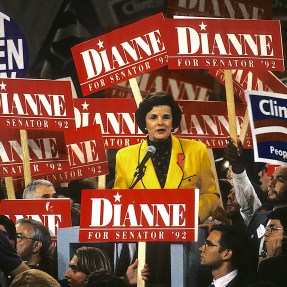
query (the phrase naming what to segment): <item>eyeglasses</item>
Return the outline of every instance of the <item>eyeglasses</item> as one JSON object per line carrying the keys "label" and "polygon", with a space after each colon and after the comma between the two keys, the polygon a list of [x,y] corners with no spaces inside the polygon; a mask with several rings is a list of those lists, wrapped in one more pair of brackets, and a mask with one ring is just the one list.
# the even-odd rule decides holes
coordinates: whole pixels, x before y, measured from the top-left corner
{"label": "eyeglasses", "polygon": [[19,242],[23,240],[21,239],[26,239],[35,241],[36,239],[32,237],[33,238],[26,237],[23,235],[19,233],[18,232],[16,236],[17,238],[17,242]]}
{"label": "eyeglasses", "polygon": [[274,226],[272,225],[268,225],[270,226],[266,226],[265,231],[267,231],[271,233],[271,235],[273,231],[282,230],[283,230],[283,228]]}
{"label": "eyeglasses", "polygon": [[203,245],[204,245],[204,250],[208,249],[206,248],[209,247],[216,247],[223,248],[219,245],[216,245],[211,242],[207,240],[208,241],[205,241]]}

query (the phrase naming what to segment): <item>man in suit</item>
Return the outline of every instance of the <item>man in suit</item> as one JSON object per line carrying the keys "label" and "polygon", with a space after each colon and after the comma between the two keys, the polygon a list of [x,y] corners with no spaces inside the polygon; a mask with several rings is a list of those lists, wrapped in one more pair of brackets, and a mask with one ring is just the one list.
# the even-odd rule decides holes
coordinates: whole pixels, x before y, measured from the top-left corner
{"label": "man in suit", "polygon": [[246,258],[244,255],[246,251],[247,236],[238,228],[233,225],[219,225],[214,225],[204,244],[199,249],[201,253],[201,265],[210,268],[213,278],[213,280],[210,286],[221,287],[239,287],[243,286],[247,283],[243,268],[243,263]]}
{"label": "man in suit", "polygon": [[275,169],[268,184],[267,195],[266,202],[262,204],[258,198],[254,188],[251,183],[247,175],[244,167],[242,158],[243,152],[242,144],[238,140],[238,148],[234,144],[234,140],[230,138],[225,151],[225,158],[230,161],[232,166],[234,187],[237,200],[241,207],[241,213],[243,214],[247,227],[246,233],[249,239],[249,261],[248,259],[249,269],[255,273],[257,270],[258,264],[258,260],[261,255],[264,238],[265,227],[268,222],[268,214],[273,210],[279,207],[287,206],[287,166],[281,166]]}
{"label": "man in suit", "polygon": [[287,224],[287,207],[281,207],[283,208],[278,208],[271,212],[268,216],[269,222],[266,228],[265,235],[264,249],[266,257],[260,262],[257,275],[257,281],[266,281],[274,284],[279,287],[283,286],[287,286],[287,248],[286,244]]}

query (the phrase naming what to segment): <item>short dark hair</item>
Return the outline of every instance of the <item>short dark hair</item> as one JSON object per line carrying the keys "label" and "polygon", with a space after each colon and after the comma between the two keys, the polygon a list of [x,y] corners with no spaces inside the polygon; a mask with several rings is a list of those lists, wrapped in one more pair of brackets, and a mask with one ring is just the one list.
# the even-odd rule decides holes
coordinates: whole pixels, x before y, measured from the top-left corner
{"label": "short dark hair", "polygon": [[219,242],[220,245],[223,250],[228,249],[232,250],[232,253],[231,262],[234,268],[242,269],[244,263],[246,263],[246,255],[248,243],[248,239],[245,233],[239,228],[235,226],[231,225],[228,225],[220,224],[218,225],[213,225],[210,231],[211,232],[216,230],[220,232],[221,236]]}
{"label": "short dark hair", "polygon": [[177,129],[179,125],[181,120],[181,114],[182,116],[181,110],[178,105],[175,101],[172,95],[169,94],[165,92],[155,92],[146,96],[140,104],[136,112],[135,111],[135,116],[136,122],[142,132],[146,134],[148,133],[146,129],[146,114],[151,111],[153,107],[161,105],[165,105],[170,106],[172,114],[173,119],[172,121],[172,125],[173,129]]}

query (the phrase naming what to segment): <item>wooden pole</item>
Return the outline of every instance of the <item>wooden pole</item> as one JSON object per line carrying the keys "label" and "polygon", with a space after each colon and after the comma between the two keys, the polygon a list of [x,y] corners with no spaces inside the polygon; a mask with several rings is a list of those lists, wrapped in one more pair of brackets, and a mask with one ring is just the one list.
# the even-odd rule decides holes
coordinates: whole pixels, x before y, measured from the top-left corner
{"label": "wooden pole", "polygon": [[30,165],[30,158],[28,144],[28,140],[27,131],[25,130],[20,130],[20,135],[22,151],[23,163],[24,174],[24,178],[25,186],[32,182],[31,170]]}
{"label": "wooden pole", "polygon": [[243,146],[244,143],[246,138],[247,132],[249,125],[249,119],[248,112],[248,108],[246,108],[246,109],[242,125],[239,138],[242,143]]}
{"label": "wooden pole", "polygon": [[[138,266],[137,271],[138,269],[137,276],[137,286],[139,287],[143,287],[145,286],[145,282],[141,277],[141,271],[144,267],[146,259],[146,242],[138,242]],[[142,100],[142,98],[141,93],[137,82],[136,79],[137,78],[130,78],[129,81],[131,88],[133,94],[137,105],[137,108]]]}
{"label": "wooden pole", "polygon": [[229,131],[230,137],[234,139],[234,143],[237,147],[237,137],[236,118],[235,105],[234,98],[233,83],[232,74],[231,70],[224,70],[225,85],[226,93],[226,98],[228,115],[229,127]]}
{"label": "wooden pole", "polygon": [[5,184],[7,192],[7,198],[10,199],[14,199],[16,198],[15,193],[13,182],[13,178],[11,177],[5,177],[4,180],[5,180]]}

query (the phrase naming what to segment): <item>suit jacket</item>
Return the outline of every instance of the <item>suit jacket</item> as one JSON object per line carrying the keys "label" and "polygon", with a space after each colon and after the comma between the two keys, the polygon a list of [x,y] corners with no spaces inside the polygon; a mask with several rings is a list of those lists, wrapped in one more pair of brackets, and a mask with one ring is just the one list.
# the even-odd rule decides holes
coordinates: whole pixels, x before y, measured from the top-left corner
{"label": "suit jacket", "polygon": [[286,287],[287,285],[287,256],[286,254],[284,255],[268,258],[260,262],[257,275],[257,280],[260,281],[264,281],[272,283],[279,287],[283,286]]}
{"label": "suit jacket", "polygon": [[[189,188],[200,188],[199,215],[201,222],[208,218],[214,210],[218,207],[220,195],[216,190],[214,175],[211,169],[210,161],[208,155],[206,146],[202,143],[192,140],[181,139],[171,135],[172,143],[171,155],[166,182],[164,188],[166,189]],[[114,186],[115,189],[128,189],[133,180],[135,171],[137,167],[142,160],[146,152],[148,146],[147,139],[141,143],[126,147],[118,151],[116,157],[116,176]],[[145,163],[146,170],[142,179],[135,185],[135,189],[161,189],[151,158]]]}

